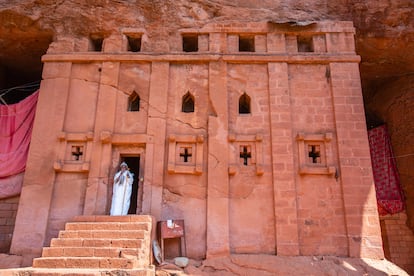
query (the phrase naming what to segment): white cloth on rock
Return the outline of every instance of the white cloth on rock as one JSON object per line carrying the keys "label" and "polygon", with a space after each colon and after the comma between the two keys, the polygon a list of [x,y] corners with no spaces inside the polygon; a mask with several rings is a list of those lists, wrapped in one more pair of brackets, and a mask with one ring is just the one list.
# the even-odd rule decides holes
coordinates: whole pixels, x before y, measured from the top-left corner
{"label": "white cloth on rock", "polygon": [[122,215],[127,215],[130,205],[130,201],[132,190],[133,178],[133,174],[127,170],[125,171],[120,171],[115,174],[114,179],[113,191],[112,202],[110,213],[111,216]]}

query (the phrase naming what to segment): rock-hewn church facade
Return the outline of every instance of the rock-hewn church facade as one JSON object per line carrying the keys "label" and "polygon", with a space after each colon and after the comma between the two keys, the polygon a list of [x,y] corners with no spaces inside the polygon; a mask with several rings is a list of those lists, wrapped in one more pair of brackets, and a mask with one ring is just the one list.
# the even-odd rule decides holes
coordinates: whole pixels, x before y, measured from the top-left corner
{"label": "rock-hewn church facade", "polygon": [[261,23],[213,23],[197,29],[182,29],[169,35],[162,43],[168,43],[169,52],[153,49],[149,29],[120,28],[119,32],[108,36],[95,35],[88,38],[61,38],[51,44],[43,60],[43,74],[32,139],[11,249],[12,253],[33,257],[40,256],[41,251],[72,217],[82,215],[109,215],[113,178],[121,161],[126,161],[136,176],[130,214],[152,214],[157,220],[184,219],[188,257],[199,259],[235,253],[294,255],[326,255],[383,258],[383,252],[367,136],[358,65],[360,60],[354,49],[354,29],[351,22],[321,22],[302,24],[265,22]]}

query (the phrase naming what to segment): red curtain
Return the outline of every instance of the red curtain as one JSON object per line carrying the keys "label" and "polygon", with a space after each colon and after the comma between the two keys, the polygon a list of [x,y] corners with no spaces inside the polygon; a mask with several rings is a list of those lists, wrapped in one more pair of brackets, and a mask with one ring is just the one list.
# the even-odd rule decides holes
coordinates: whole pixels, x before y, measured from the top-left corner
{"label": "red curtain", "polygon": [[379,213],[382,215],[399,213],[404,210],[404,199],[403,192],[401,187],[395,159],[393,154],[390,140],[386,126],[382,125],[368,131],[368,135],[370,147],[371,156],[376,192]]}
{"label": "red curtain", "polygon": [[[37,101],[39,92],[37,91],[20,102],[16,104],[8,105],[0,105],[0,179],[4,179],[0,184],[5,183],[4,178],[16,175],[20,173],[24,172],[26,164],[31,136]],[[5,186],[0,186],[0,189],[5,189]]]}

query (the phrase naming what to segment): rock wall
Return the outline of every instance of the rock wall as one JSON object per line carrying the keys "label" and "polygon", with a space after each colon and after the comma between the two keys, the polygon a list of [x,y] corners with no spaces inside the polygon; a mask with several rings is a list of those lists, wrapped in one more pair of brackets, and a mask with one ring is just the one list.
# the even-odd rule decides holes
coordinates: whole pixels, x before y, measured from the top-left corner
{"label": "rock wall", "polygon": [[381,224],[382,234],[384,246],[384,252],[386,260],[392,260],[396,264],[397,264],[411,275],[414,273],[414,236],[411,229],[407,225],[407,217],[405,212],[403,212],[393,215],[389,215],[381,217]]}
{"label": "rock wall", "polygon": [[[41,55],[45,54],[51,41],[63,41],[68,37],[76,37],[75,47],[80,47],[91,37],[107,37],[121,26],[145,27],[151,33],[151,37],[143,38],[143,46],[161,52],[172,50],[165,38],[179,28],[202,26],[209,22],[222,22],[234,20],[261,21],[298,21],[302,22],[325,19],[353,21],[356,31],[356,49],[361,58],[360,69],[365,105],[369,114],[373,114],[382,121],[388,124],[402,182],[407,199],[407,207],[408,225],[414,230],[413,183],[413,174],[410,167],[413,162],[413,154],[412,97],[412,75],[414,68],[414,22],[411,18],[414,10],[414,2],[410,0],[389,1],[385,0],[375,1],[340,0],[332,1],[320,0],[310,3],[287,0],[275,1],[222,0],[192,1],[109,1],[105,0],[91,1],[68,0],[59,2],[46,0],[12,0],[0,2],[0,83],[0,87],[5,88],[35,80],[40,80],[42,73]],[[16,93],[8,93],[9,100],[19,100],[22,94]],[[159,25],[166,26],[161,30],[156,31]],[[129,122],[122,122],[124,128]],[[119,77],[129,78],[128,74]]]}
{"label": "rock wall", "polygon": [[[161,40],[176,29],[187,27],[198,27],[209,22],[219,22],[231,20],[266,21],[296,21],[347,20],[353,21],[357,31],[356,38],[357,52],[362,56],[361,71],[364,90],[376,84],[383,79],[413,71],[414,57],[414,45],[406,42],[413,41],[414,22],[410,19],[414,8],[414,4],[411,0],[388,1],[384,0],[374,1],[338,0],[334,1],[318,0],[311,3],[287,0],[273,1],[224,0],[192,1],[111,1],[102,0],[96,1],[85,1],[71,0],[62,2],[25,0],[15,0],[0,2],[0,37],[5,42],[0,45],[2,61],[2,66],[24,74],[27,80],[35,76],[40,77],[41,72],[40,56],[45,53],[50,42],[65,36],[88,37],[92,35],[102,35],[107,36],[117,30],[118,26],[141,26],[151,31],[161,24],[165,26],[162,31],[152,32],[153,40]],[[168,43],[155,43],[160,52],[168,49]]]}
{"label": "rock wall", "polygon": [[[414,78],[411,74],[403,77],[399,77],[391,79],[378,88],[376,95],[369,100],[366,110],[368,119],[368,124],[373,125],[385,123],[387,125],[399,173],[401,184],[405,194],[406,214],[397,214],[393,216],[383,218],[382,226],[386,257],[413,274],[413,265],[410,258],[406,259],[408,253],[403,250],[408,250],[413,251],[414,221],[414,172],[411,165],[414,164],[414,145],[413,141],[414,137]],[[406,237],[400,240],[402,235]]]}
{"label": "rock wall", "polygon": [[371,119],[372,124],[383,123],[387,124],[388,130],[390,135],[392,146],[397,164],[401,182],[406,198],[406,203],[408,220],[407,225],[414,230],[414,171],[411,169],[414,162],[414,145],[413,141],[414,137],[414,76],[405,76],[388,82],[381,87],[376,94],[367,105],[367,113],[376,118],[377,122],[373,119]]}
{"label": "rock wall", "polygon": [[[186,28],[154,42],[152,33],[147,30],[124,28],[102,41],[102,47],[90,47],[94,38],[65,37],[54,42],[43,59],[45,65],[41,91],[11,252],[26,255],[25,262],[37,255],[68,219],[76,215],[107,214],[111,196],[113,175],[123,157],[140,158],[134,169],[143,180],[142,213],[152,214],[157,220],[185,219],[188,257],[199,258],[236,254],[321,255],[382,258],[383,254],[369,155],[358,65],[359,59],[354,50],[354,29],[351,22],[322,21],[301,27],[264,22],[208,24],[202,28]],[[127,46],[128,38],[133,32],[147,42],[140,53],[133,53]],[[186,53],[183,42],[190,34],[200,42],[199,49]],[[138,95],[144,104],[136,113],[127,106],[133,95]],[[249,52],[242,51],[240,41],[254,41]],[[156,42],[167,43],[169,52],[160,53]],[[26,225],[33,216],[37,218],[28,234]],[[194,102],[188,113],[184,107],[188,98]],[[309,47],[310,51],[303,51],[301,45]]]}
{"label": "rock wall", "polygon": [[8,253],[12,239],[15,222],[18,206],[19,200],[19,196],[13,197],[0,200],[0,253]]}

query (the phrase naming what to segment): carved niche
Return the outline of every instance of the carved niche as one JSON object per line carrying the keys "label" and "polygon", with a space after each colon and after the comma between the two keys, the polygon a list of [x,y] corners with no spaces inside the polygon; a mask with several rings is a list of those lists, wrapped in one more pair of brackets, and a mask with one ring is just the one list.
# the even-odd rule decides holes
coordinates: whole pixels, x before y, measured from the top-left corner
{"label": "carved niche", "polygon": [[332,151],[332,147],[331,143],[333,135],[329,132],[321,134],[314,134],[298,133],[296,137],[298,148],[299,170],[300,175],[310,174],[329,175],[334,175],[336,172],[336,168],[332,166],[333,160]]}
{"label": "carved niche", "polygon": [[170,135],[168,138],[169,145],[168,154],[168,172],[173,173],[194,174],[198,175],[202,174],[203,170],[203,151],[204,135]]}
{"label": "carved niche", "polygon": [[228,140],[232,145],[235,150],[234,151],[233,161],[239,160],[237,162],[233,162],[229,166],[229,175],[235,175],[240,168],[247,167],[255,166],[256,175],[260,176],[264,174],[263,163],[263,144],[262,146],[263,136],[260,134],[245,135],[239,134],[229,134]]}
{"label": "carved niche", "polygon": [[89,171],[90,164],[90,160],[93,138],[93,132],[82,133],[78,133],[62,132],[58,136],[59,143],[58,154],[57,159],[54,164],[54,170],[61,172],[85,172]]}

